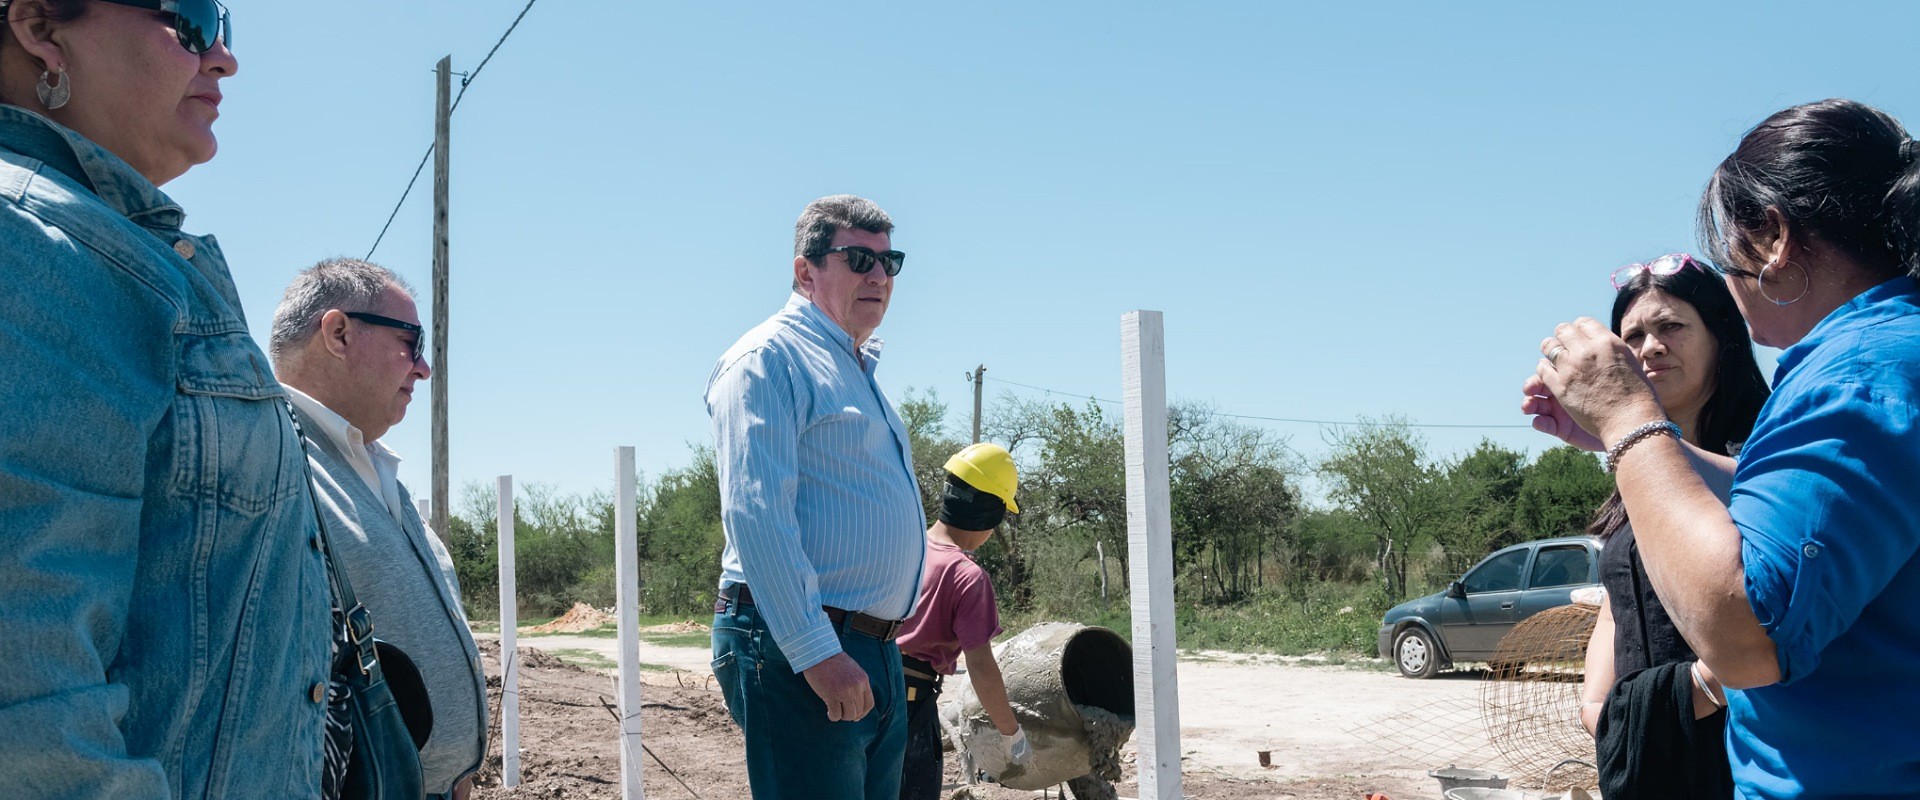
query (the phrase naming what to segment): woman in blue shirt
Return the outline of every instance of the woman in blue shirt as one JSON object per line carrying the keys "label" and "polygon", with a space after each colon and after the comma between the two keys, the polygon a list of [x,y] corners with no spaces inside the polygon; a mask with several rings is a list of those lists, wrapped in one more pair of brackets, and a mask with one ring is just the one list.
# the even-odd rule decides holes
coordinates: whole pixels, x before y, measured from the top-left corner
{"label": "woman in blue shirt", "polygon": [[253,340],[220,248],[212,238],[182,232],[185,211],[157,188],[213,157],[222,83],[239,66],[226,46],[226,11],[211,0],[0,0],[0,287],[0,677],[0,795],[11,798],[312,798],[319,790],[330,628],[327,583],[304,481],[306,464],[280,389]]}
{"label": "woman in blue shirt", "polygon": [[[1543,357],[1526,385],[1524,409],[1564,436],[1583,428],[1604,442],[1650,578],[1676,625],[1727,691],[1729,757],[1738,794],[1750,798],[1911,797],[1920,787],[1920,515],[1920,283],[1920,167],[1908,133],[1885,113],[1850,100],[1829,100],[1781,110],[1752,130],[1716,171],[1700,204],[1701,238],[1746,316],[1755,341],[1783,349],[1770,396],[1736,464],[1679,440],[1624,343],[1591,318],[1563,324],[1540,346]],[[1732,471],[1732,504],[1722,506],[1700,475],[1711,470]]]}

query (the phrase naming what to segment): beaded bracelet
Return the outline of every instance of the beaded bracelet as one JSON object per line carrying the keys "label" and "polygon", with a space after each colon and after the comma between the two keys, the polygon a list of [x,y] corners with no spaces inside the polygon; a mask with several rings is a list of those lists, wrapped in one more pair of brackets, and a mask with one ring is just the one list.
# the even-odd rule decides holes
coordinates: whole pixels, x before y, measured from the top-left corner
{"label": "beaded bracelet", "polygon": [[1616,470],[1620,458],[1628,449],[1644,440],[1660,434],[1669,434],[1678,439],[1683,439],[1680,427],[1667,419],[1647,423],[1629,432],[1607,450],[1604,463],[1605,471],[1612,472]]}

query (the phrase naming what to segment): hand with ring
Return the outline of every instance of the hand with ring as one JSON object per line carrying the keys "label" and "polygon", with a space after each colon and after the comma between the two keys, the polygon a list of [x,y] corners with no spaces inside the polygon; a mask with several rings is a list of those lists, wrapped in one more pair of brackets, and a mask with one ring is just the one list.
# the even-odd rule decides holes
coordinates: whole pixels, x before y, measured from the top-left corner
{"label": "hand with ring", "polygon": [[1533,416],[1533,427],[1583,449],[1596,452],[1604,450],[1607,436],[1664,416],[1650,383],[1646,380],[1638,358],[1627,344],[1596,320],[1585,317],[1557,326],[1553,335],[1542,341],[1535,373],[1523,382],[1522,412]]}

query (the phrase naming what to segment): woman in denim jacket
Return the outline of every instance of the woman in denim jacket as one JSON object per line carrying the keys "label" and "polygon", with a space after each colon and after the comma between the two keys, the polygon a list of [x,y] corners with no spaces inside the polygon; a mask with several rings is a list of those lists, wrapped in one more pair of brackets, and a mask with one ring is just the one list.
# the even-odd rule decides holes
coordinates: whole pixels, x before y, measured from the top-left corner
{"label": "woman in denim jacket", "polygon": [[238,69],[224,39],[226,12],[210,0],[0,0],[0,341],[0,796],[11,798],[310,798],[318,792],[330,625],[326,582],[304,480],[304,460],[278,386],[248,331],[228,269],[214,240],[181,232],[184,211],[156,188],[213,156],[221,80]]}

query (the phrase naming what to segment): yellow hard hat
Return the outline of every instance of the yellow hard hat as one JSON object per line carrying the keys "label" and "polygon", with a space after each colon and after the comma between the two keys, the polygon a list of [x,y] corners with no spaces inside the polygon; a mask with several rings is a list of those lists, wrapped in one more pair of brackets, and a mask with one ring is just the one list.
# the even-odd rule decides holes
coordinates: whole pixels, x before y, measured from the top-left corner
{"label": "yellow hard hat", "polygon": [[1009,512],[1020,513],[1014,497],[1018,481],[1017,468],[1011,455],[1006,449],[996,444],[982,442],[970,445],[952,456],[944,465],[946,471],[976,489],[996,496],[1005,503]]}

